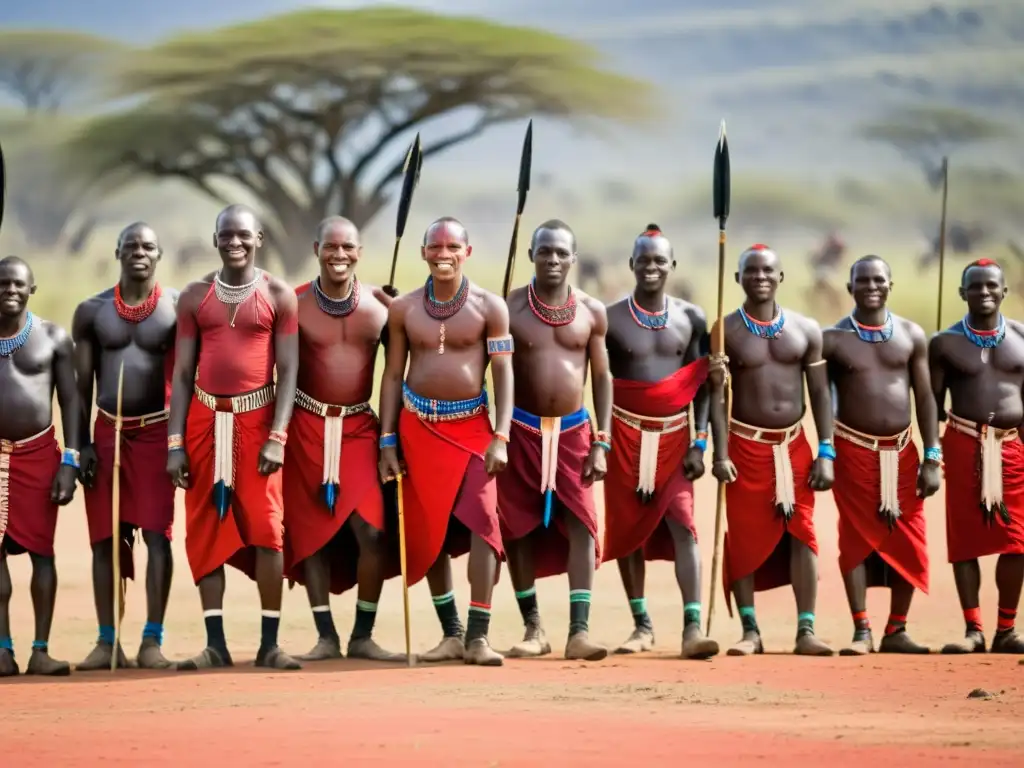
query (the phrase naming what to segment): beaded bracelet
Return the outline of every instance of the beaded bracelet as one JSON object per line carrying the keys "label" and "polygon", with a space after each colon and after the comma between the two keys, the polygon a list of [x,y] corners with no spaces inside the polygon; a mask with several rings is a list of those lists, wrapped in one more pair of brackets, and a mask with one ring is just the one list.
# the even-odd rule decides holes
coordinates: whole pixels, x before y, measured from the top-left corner
{"label": "beaded bracelet", "polygon": [[385,433],[380,435],[379,442],[379,449],[393,448],[397,447],[398,442],[396,433]]}
{"label": "beaded bracelet", "polygon": [[601,448],[607,453],[612,450],[612,446],[609,441],[601,440],[596,440],[592,442],[592,446],[596,446]]}
{"label": "beaded bracelet", "polygon": [[493,434],[493,437],[497,439],[506,444],[510,443],[510,438],[505,434],[496,430]]}
{"label": "beaded bracelet", "polygon": [[280,430],[272,430],[269,435],[268,439],[279,443],[280,445],[285,446],[287,442],[287,432]]}
{"label": "beaded bracelet", "polygon": [[941,447],[929,447],[924,449],[924,461],[939,464],[942,462],[943,455]]}
{"label": "beaded bracelet", "polygon": [[818,458],[834,461],[836,458],[836,452],[831,440],[820,440],[818,448]]}
{"label": "beaded bracelet", "polygon": [[611,438],[610,434],[606,431],[598,430],[595,435],[596,441],[600,442],[611,443]]}
{"label": "beaded bracelet", "polygon": [[706,452],[709,433],[706,431],[697,431],[692,446],[699,448],[702,452]]}
{"label": "beaded bracelet", "polygon": [[79,470],[80,466],[80,455],[79,451],[72,449],[64,449],[62,456],[61,464],[65,466],[69,466]]}

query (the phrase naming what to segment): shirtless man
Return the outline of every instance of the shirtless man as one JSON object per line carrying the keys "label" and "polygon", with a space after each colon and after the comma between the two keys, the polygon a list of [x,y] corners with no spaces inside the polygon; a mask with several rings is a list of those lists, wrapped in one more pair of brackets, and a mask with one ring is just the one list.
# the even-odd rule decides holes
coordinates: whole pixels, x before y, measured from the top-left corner
{"label": "shirtless man", "polygon": [[[141,529],[148,553],[146,580],[147,617],[138,654],[140,668],[160,669],[172,666],[161,652],[163,624],[171,583],[173,566],[170,537],[174,514],[175,489],[163,467],[166,455],[168,406],[175,337],[177,290],[161,288],[154,272],[163,253],[155,231],[140,221],[122,230],[114,253],[121,266],[119,284],[82,302],[76,310],[72,326],[81,417],[81,471],[92,550],[94,599],[99,623],[99,639],[93,651],[75,668],[79,671],[109,670],[114,649],[112,526],[113,466],[119,371],[124,364],[120,469],[121,577],[134,578],[131,542],[135,529]],[[92,436],[89,429],[95,384],[97,413]],[[128,666],[122,649],[118,646],[117,666]]]}
{"label": "shirtless man", "polygon": [[[510,657],[535,657],[552,651],[541,624],[536,595],[535,579],[565,573],[569,574],[570,625],[564,658],[594,661],[605,658],[608,649],[589,640],[589,613],[594,572],[600,557],[592,483],[603,480],[611,438],[608,431],[611,414],[611,383],[605,341],[607,321],[604,305],[569,286],[568,277],[576,258],[576,237],[563,221],[549,220],[535,230],[528,253],[536,274],[528,286],[511,291],[507,299],[511,332],[517,352],[512,358],[515,384],[515,403],[508,450],[509,465],[498,479],[498,502],[511,579],[526,629],[523,641],[510,649]],[[590,415],[583,404],[588,367],[591,374],[598,432],[592,436]]]}
{"label": "shirtless man", "polygon": [[180,671],[232,666],[223,628],[224,564],[232,564],[258,583],[262,613],[262,633],[255,665],[285,671],[301,667],[277,645],[283,585],[283,508],[281,471],[294,402],[298,364],[297,298],[293,289],[255,266],[256,250],[263,245],[263,232],[253,211],[235,204],[220,212],[213,238],[222,262],[221,269],[185,287],[179,299],[177,341],[169,424],[167,470],[176,486],[186,490],[186,550],[194,581],[199,588],[207,634],[207,647],[195,657],[177,664]]}
{"label": "shirtless man", "polygon": [[[58,582],[54,558],[54,537],[59,506],[66,506],[73,498],[79,464],[78,438],[79,407],[75,382],[73,341],[64,330],[28,311],[28,301],[37,289],[29,265],[16,256],[0,259],[0,678],[20,673],[11,636],[9,606],[13,589],[7,558],[28,552],[32,563],[31,595],[35,612],[35,637],[25,674],[58,676],[70,674],[70,664],[50,657],[48,647]],[[54,433],[52,400],[56,389],[66,447],[62,454]]]}
{"label": "shirtless man", "polygon": [[[470,283],[462,268],[473,251],[463,224],[448,216],[431,224],[423,239],[422,256],[431,271],[424,287],[396,299],[390,307],[388,325],[389,344],[380,398],[381,438],[380,476],[385,484],[407,471],[403,484],[408,584],[414,584],[426,576],[444,635],[438,646],[418,658],[428,662],[462,659],[468,664],[500,666],[504,658],[490,647],[488,639],[491,599],[499,558],[504,558],[498,515],[495,475],[505,468],[513,403],[512,343],[508,310],[501,298]],[[471,595],[468,625],[464,632],[455,602],[450,559],[468,552]],[[490,358],[495,390],[495,429],[491,427],[483,378]]]}
{"label": "shirtless man", "polygon": [[996,262],[985,259],[970,263],[962,273],[960,295],[967,305],[965,318],[932,338],[929,347],[931,380],[939,413],[945,416],[945,398],[947,389],[952,399],[942,446],[948,471],[945,480],[947,545],[966,626],[965,639],[945,646],[942,653],[984,652],[986,647],[980,608],[980,556],[998,555],[995,576],[998,593],[997,628],[990,647],[994,653],[1024,654],[1024,640],[1015,632],[1015,621],[1024,575],[1024,449],[1018,427],[1024,419],[1024,325],[1001,314],[1001,305],[1007,293],[1003,271]]}
{"label": "shirtless man", "polygon": [[[928,593],[928,567],[924,499],[939,490],[941,451],[938,445],[938,427],[928,368],[927,340],[921,327],[888,311],[886,304],[892,286],[889,266],[878,256],[866,256],[853,263],[848,290],[855,302],[854,312],[824,332],[824,354],[836,396],[834,496],[839,515],[839,562],[854,623],[853,641],[840,654],[863,655],[875,651],[866,606],[866,590],[870,587],[891,587],[891,611],[878,651],[892,653],[928,653],[928,649],[915,643],[906,631],[907,616],[915,588]],[[926,449],[923,464],[911,437],[911,391],[916,405],[918,427]]]}
{"label": "shirtless man", "polygon": [[393,557],[389,562],[384,544],[384,496],[377,476],[379,425],[370,405],[377,353],[386,325],[391,298],[378,288],[361,283],[354,272],[363,252],[358,230],[352,222],[339,216],[322,220],[313,247],[320,269],[319,277],[298,288],[299,366],[296,406],[290,425],[291,443],[284,462],[285,540],[285,575],[306,586],[319,641],[300,661],[314,661],[341,657],[341,643],[330,611],[329,594],[341,594],[358,584],[355,624],[346,648],[348,657],[385,661],[404,660],[404,655],[388,653],[371,638],[384,579],[399,574]]}
{"label": "shirtless man", "polygon": [[[725,539],[723,585],[734,593],[743,628],[743,639],[727,651],[730,656],[764,652],[754,609],[754,593],[792,583],[798,611],[795,653],[802,655],[832,655],[832,650],[814,634],[817,583],[817,545],[813,522],[814,492],[830,489],[833,477],[832,420],[830,391],[821,350],[821,331],[815,322],[776,304],[776,292],[784,277],[778,256],[767,245],[755,244],[742,253],[735,278],[747,297],[742,307],[725,317],[725,355],[711,357],[711,417],[715,452],[712,472],[717,480],[728,484],[726,494],[728,529]],[[805,379],[819,441],[818,457],[814,459],[803,428]],[[732,384],[731,421],[724,404],[726,373]],[[713,327],[710,338],[715,345],[716,331]]]}
{"label": "shirtless man", "polygon": [[[605,560],[616,559],[636,626],[631,636],[616,653],[635,653],[653,649],[654,633],[645,598],[645,560],[672,560],[684,602],[683,658],[705,659],[718,654],[718,644],[701,632],[701,562],[694,518],[693,481],[703,476],[708,434],[707,327],[704,311],[689,302],[666,295],[666,282],[676,266],[672,245],[653,223],[634,242],[630,263],[637,284],[632,295],[609,307],[607,344],[614,381],[612,434],[614,447],[605,481]],[[690,439],[689,405],[693,404],[695,440]]]}

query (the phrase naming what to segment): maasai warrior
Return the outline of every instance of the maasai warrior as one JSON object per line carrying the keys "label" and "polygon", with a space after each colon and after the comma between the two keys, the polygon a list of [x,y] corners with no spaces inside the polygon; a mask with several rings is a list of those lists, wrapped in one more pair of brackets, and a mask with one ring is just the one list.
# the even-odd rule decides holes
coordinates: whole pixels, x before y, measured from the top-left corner
{"label": "maasai warrior", "polygon": [[[81,471],[93,558],[93,588],[99,627],[98,644],[76,670],[85,671],[109,669],[114,648],[112,529],[113,466],[119,371],[123,363],[125,372],[122,411],[119,543],[123,578],[134,578],[131,543],[135,529],[140,529],[148,551],[146,582],[147,618],[138,655],[138,666],[153,669],[171,666],[161,651],[164,618],[173,570],[170,536],[174,513],[174,487],[163,466],[166,457],[168,405],[175,338],[177,291],[161,289],[154,270],[163,253],[154,230],[140,221],[121,231],[115,254],[122,270],[118,284],[78,305],[73,322],[78,389],[81,407]],[[91,438],[89,428],[95,385],[97,413]],[[128,665],[122,649],[118,646],[118,667]]]}
{"label": "maasai warrior", "polygon": [[[705,659],[718,653],[718,644],[701,632],[701,563],[694,520],[693,481],[703,475],[708,433],[707,326],[703,310],[689,302],[666,295],[666,282],[676,266],[672,245],[653,223],[634,242],[630,263],[637,284],[632,295],[608,308],[608,349],[614,382],[612,435],[614,448],[605,480],[605,560],[616,559],[634,619],[635,630],[616,653],[632,653],[650,650],[654,644],[654,630],[646,608],[645,587],[645,560],[673,560],[684,605],[682,657]],[[693,402],[695,438],[691,441],[688,405]]]}
{"label": "maasai warrior", "polygon": [[[891,313],[885,305],[892,286],[889,266],[876,255],[860,259],[852,266],[848,288],[856,306],[851,314],[824,332],[824,354],[835,393],[835,479],[833,490],[839,516],[839,562],[854,623],[852,643],[840,651],[842,655],[861,655],[875,651],[866,608],[866,591],[870,586],[891,588],[891,611],[878,651],[894,653],[928,653],[928,649],[913,642],[905,628],[914,589],[928,590],[928,563],[923,499],[938,490],[940,456],[935,405],[930,389],[926,337],[920,327]],[[925,446],[925,461],[921,464],[916,446],[911,439],[911,391],[916,405],[918,426]]]}
{"label": "maasai warrior", "polygon": [[[792,583],[798,611],[795,653],[802,655],[832,655],[832,650],[814,634],[817,583],[817,542],[813,523],[814,493],[831,487],[833,458],[831,398],[821,348],[821,329],[811,320],[776,304],[776,292],[784,277],[779,258],[767,245],[755,244],[742,253],[735,278],[747,296],[742,307],[724,318],[725,356],[714,355],[711,360],[711,414],[715,452],[712,472],[718,481],[728,483],[726,494],[728,529],[725,539],[723,574],[727,605],[730,587],[735,597],[743,629],[743,639],[727,651],[730,656],[764,652],[754,608],[754,593]],[[819,442],[818,457],[814,458],[803,428],[805,378]],[[733,391],[731,416],[725,412],[723,397],[727,374]]]}
{"label": "maasai warrior", "polygon": [[[0,260],[0,678],[19,674],[10,628],[9,606],[13,591],[7,557],[28,552],[32,563],[31,595],[35,613],[35,638],[25,673],[41,675],[68,675],[71,665],[50,657],[48,646],[57,589],[57,575],[54,558],[54,538],[59,506],[67,505],[73,498],[79,464],[78,438],[80,413],[75,381],[73,340],[65,331],[28,311],[29,298],[36,292],[33,272],[21,258],[10,256]],[[54,434],[52,400],[56,389],[66,447],[62,454]]]}
{"label": "maasai warrior", "polygon": [[354,271],[362,253],[359,231],[351,221],[335,216],[321,222],[313,248],[320,266],[320,276],[298,288],[299,368],[295,410],[290,425],[291,442],[284,463],[285,539],[285,574],[306,587],[319,640],[310,653],[298,658],[311,661],[342,657],[340,641],[330,610],[329,593],[341,594],[358,584],[355,624],[347,646],[348,657],[388,661],[405,659],[379,647],[371,637],[384,578],[398,574],[397,563],[387,561],[384,544],[384,497],[377,477],[379,424],[368,402],[372,392],[374,369],[391,299],[380,289],[360,283]]}
{"label": "maasai warrior", "polygon": [[283,511],[281,470],[294,401],[298,363],[297,304],[295,290],[255,266],[255,256],[264,236],[255,215],[243,206],[227,207],[218,217],[213,241],[221,257],[222,269],[186,286],[179,299],[177,342],[169,423],[167,470],[176,486],[186,489],[186,550],[194,580],[199,589],[207,633],[207,647],[198,655],[177,665],[180,670],[232,666],[223,628],[224,564],[229,563],[257,581],[262,609],[262,635],[255,665],[277,669],[297,669],[301,666],[279,648],[277,641],[283,585]]}
{"label": "maasai warrior", "polygon": [[[470,283],[462,269],[472,250],[464,226],[449,216],[431,224],[424,236],[422,256],[431,271],[424,287],[396,299],[390,307],[388,323],[389,346],[381,389],[380,476],[385,484],[407,470],[403,483],[408,584],[414,584],[426,576],[444,635],[440,644],[419,659],[428,662],[462,659],[468,664],[500,666],[504,658],[490,647],[488,635],[492,591],[497,574],[497,558],[503,558],[494,475],[505,468],[513,405],[512,344],[507,306],[500,298]],[[450,559],[468,552],[471,596],[467,629],[463,631],[453,592]],[[495,389],[495,430],[490,425],[484,375],[490,357]],[[404,463],[398,458],[399,437]]]}
{"label": "maasai warrior", "polygon": [[1024,418],[1024,325],[1001,315],[1001,305],[1007,293],[1003,271],[995,262],[986,259],[973,262],[962,272],[960,295],[967,305],[965,318],[931,339],[929,350],[932,386],[940,415],[945,412],[945,394],[948,389],[952,401],[942,442],[947,471],[945,483],[947,545],[966,626],[965,639],[945,646],[942,653],[984,652],[986,647],[979,599],[981,576],[978,558],[998,554],[995,576],[998,593],[998,617],[991,652],[1024,654],[1024,642],[1015,630],[1015,621],[1024,575],[1024,450],[1018,429]]}
{"label": "maasai warrior", "polygon": [[[533,657],[550,653],[551,647],[542,628],[536,597],[535,579],[567,572],[569,581],[570,623],[565,658],[596,661],[606,657],[607,649],[589,640],[589,614],[594,570],[600,558],[592,483],[604,478],[611,438],[607,431],[611,413],[611,382],[605,344],[607,321],[604,305],[569,286],[568,275],[576,259],[576,237],[566,223],[552,219],[535,230],[528,253],[536,274],[528,286],[511,291],[508,298],[511,334],[518,352],[513,356],[515,400],[508,452],[509,466],[498,478],[498,504],[511,578],[526,628],[524,639],[510,650],[510,657]],[[590,416],[583,404],[588,365],[591,374],[598,432],[592,434]]]}

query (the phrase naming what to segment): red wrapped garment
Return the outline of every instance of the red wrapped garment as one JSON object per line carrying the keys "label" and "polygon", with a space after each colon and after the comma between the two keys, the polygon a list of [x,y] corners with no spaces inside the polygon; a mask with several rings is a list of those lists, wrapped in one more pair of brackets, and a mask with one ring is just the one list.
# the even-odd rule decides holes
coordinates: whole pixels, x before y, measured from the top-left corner
{"label": "red wrapped garment", "polygon": [[[846,429],[837,424],[835,435],[835,478],[832,490],[838,511],[838,535],[840,572],[846,574],[865,561],[874,552],[890,567],[917,589],[927,594],[929,585],[926,528],[923,499],[917,496],[918,452],[909,435],[884,438],[858,435],[858,440],[880,440],[883,447],[897,441],[899,446],[897,495],[901,515],[891,533],[885,518],[878,513],[881,503],[881,474],[879,453],[848,438]],[[869,587],[884,586],[882,574],[869,568]]]}
{"label": "red wrapped garment", "polygon": [[[520,539],[532,533],[530,544],[536,579],[566,573],[569,553],[568,530],[563,516],[554,516],[551,527],[543,528],[545,499],[542,490],[542,436],[538,430],[513,419],[508,447],[508,465],[497,477],[497,496],[502,540]],[[582,423],[559,432],[557,451],[557,474],[554,500],[564,510],[582,522],[594,538],[596,562],[600,562],[600,545],[597,536],[597,519],[592,485],[582,484],[583,465],[591,450],[592,434],[588,414],[582,409]]]}
{"label": "red wrapped garment", "polygon": [[[675,560],[674,542],[664,520],[670,519],[689,530],[696,540],[693,500],[693,484],[683,475],[683,461],[690,442],[690,431],[687,422],[675,430],[661,433],[658,442],[654,497],[645,504],[637,497],[642,431],[626,421],[629,417],[619,412],[613,417],[612,430],[613,451],[608,456],[608,469],[604,482],[605,501],[604,562],[625,557],[642,547],[645,560]],[[614,383],[613,403],[618,408],[637,416],[660,420],[672,417],[686,418],[686,409],[707,377],[708,359],[703,357],[681,368],[675,373],[657,382],[646,382],[616,379]],[[652,423],[644,428],[659,430],[670,426],[673,422]]]}
{"label": "red wrapped garment", "polygon": [[497,494],[495,480],[486,473],[483,457],[492,439],[493,432],[486,411],[462,420],[427,422],[403,407],[399,420],[399,434],[407,475],[403,480],[408,585],[412,585],[421,580],[443,551],[454,557],[467,553],[470,545],[469,537],[449,535],[449,521],[453,517],[482,539],[504,560],[504,554],[497,511]]}
{"label": "red wrapped garment", "polygon": [[55,436],[55,428],[51,426],[38,435],[17,442],[0,440],[0,543],[7,554],[19,554],[27,552],[44,557],[54,557],[54,539],[59,506],[51,500],[52,483],[61,464],[61,452]]}
{"label": "red wrapped garment", "polygon": [[1002,477],[1002,499],[1010,518],[1008,525],[997,512],[988,524],[980,506],[982,495],[982,445],[978,438],[962,432],[948,425],[942,438],[944,463],[947,468],[945,477],[946,522],[948,557],[950,563],[966,561],[990,555],[1013,554],[1024,554],[1024,448],[1018,435],[1001,441]]}
{"label": "red wrapped garment", "polygon": [[[792,468],[794,498],[793,517],[787,522],[776,508],[776,486],[773,444],[752,439],[737,434],[738,424],[732,423],[729,438],[729,456],[737,470],[737,480],[726,486],[726,498],[728,529],[725,538],[723,565],[723,585],[731,616],[730,590],[734,582],[753,574],[755,591],[764,591],[791,584],[789,548],[786,532],[817,554],[818,550],[813,521],[815,494],[808,485],[813,458],[806,436],[799,424],[788,429],[797,431],[788,444],[788,454]],[[775,438],[784,430],[764,430],[764,440],[783,441]]]}
{"label": "red wrapped garment", "polygon": [[[132,538],[124,535],[133,528],[162,534],[170,540],[174,515],[175,489],[166,471],[167,451],[167,416],[165,412],[148,417],[127,418],[122,421],[120,468],[121,571],[124,578],[134,579],[134,567],[131,549]],[[91,545],[112,538],[113,469],[115,436],[114,417],[101,411],[95,420],[93,438],[97,461],[93,487],[84,489],[85,504]]]}

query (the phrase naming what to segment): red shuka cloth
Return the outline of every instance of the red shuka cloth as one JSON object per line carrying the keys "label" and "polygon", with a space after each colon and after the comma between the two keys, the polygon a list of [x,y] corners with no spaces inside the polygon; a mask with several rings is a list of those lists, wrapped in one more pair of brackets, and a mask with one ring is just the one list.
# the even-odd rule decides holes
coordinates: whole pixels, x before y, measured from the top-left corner
{"label": "red shuka cloth", "polygon": [[[690,426],[660,436],[654,498],[645,505],[635,495],[639,477],[641,432],[613,417],[612,430],[613,451],[608,455],[608,469],[604,482],[605,501],[604,562],[625,557],[642,547],[645,560],[675,560],[674,542],[663,520],[670,519],[689,530],[696,541],[694,517],[693,484],[683,475],[683,463],[690,441]],[[681,368],[675,373],[657,382],[646,382],[618,379],[614,380],[613,404],[636,415],[663,418],[680,414],[686,409],[707,377],[709,361],[705,356]]]}
{"label": "red shuka cloth", "polygon": [[[285,575],[291,581],[305,585],[303,561],[326,547],[330,568],[330,592],[340,595],[357,584],[358,546],[354,535],[345,525],[351,515],[356,514],[378,531],[385,530],[384,499],[378,476],[378,421],[371,411],[347,416],[342,421],[343,429],[338,496],[333,517],[322,499],[324,418],[296,406],[289,427],[289,438],[283,470],[283,484],[285,539],[284,543]],[[399,574],[396,570],[386,574],[386,579]]]}
{"label": "red shuka cloth", "polygon": [[[125,578],[134,579],[134,566],[132,558],[131,537],[124,539],[125,527],[160,533],[170,539],[174,515],[175,489],[166,470],[168,432],[166,419],[140,427],[129,422],[122,428],[121,439],[120,471],[121,571]],[[113,470],[115,439],[114,423],[100,413],[95,419],[93,443],[98,459],[93,487],[83,490],[91,545],[111,538],[112,528]]]}
{"label": "red shuka cloth", "polygon": [[980,505],[981,495],[981,445],[975,438],[947,427],[942,439],[944,462],[947,468],[957,468],[946,473],[945,482],[947,543],[949,562],[955,563],[998,554],[1024,554],[1024,447],[1020,440],[1009,440],[1002,443],[1003,500],[1011,519],[1009,525],[1005,524],[997,512],[991,525],[986,524]]}
{"label": "red shuka cloth", "polygon": [[724,541],[723,580],[727,605],[732,616],[730,593],[732,584],[753,573],[755,591],[764,591],[791,584],[788,546],[779,547],[787,532],[817,554],[818,550],[813,521],[815,497],[808,484],[813,458],[805,433],[802,429],[788,445],[793,472],[795,501],[793,517],[787,523],[775,505],[775,475],[772,445],[748,439],[729,432],[729,456],[737,470],[737,479],[726,487],[726,500],[728,528]]}
{"label": "red shuka cloth", "polygon": [[453,517],[482,539],[504,560],[504,554],[497,511],[497,493],[494,478],[487,475],[482,459],[494,435],[486,412],[463,420],[429,423],[403,408],[399,420],[399,436],[407,473],[403,479],[404,513],[407,561],[407,581],[410,586],[421,580],[443,551],[455,558],[469,551],[469,537],[448,537],[449,520]]}
{"label": "red shuka cloth", "polygon": [[[539,434],[513,421],[508,448],[508,463],[504,471],[497,475],[497,502],[503,540],[517,540],[533,533],[531,541],[535,578],[542,578],[567,572],[569,550],[568,531],[565,521],[561,516],[553,516],[551,527],[543,528],[544,495],[541,491],[542,446]],[[582,482],[583,465],[590,452],[592,435],[589,420],[559,434],[556,487],[553,502],[582,522],[594,538],[596,564],[601,562],[601,549],[597,534],[597,520],[592,484],[584,486]]]}
{"label": "red shuka cloth", "polygon": [[224,521],[220,520],[212,499],[214,480],[214,433],[215,413],[193,397],[186,425],[185,441],[190,464],[191,484],[185,495],[186,519],[186,550],[195,583],[225,564],[231,564],[255,580],[255,546],[277,552],[283,549],[283,507],[281,470],[265,477],[258,472],[259,453],[269,436],[274,414],[274,404],[242,414],[234,414],[234,485],[231,503]]}
{"label": "red shuka cloth", "polygon": [[52,484],[61,464],[61,451],[55,436],[55,430],[52,426],[41,434],[17,445],[0,440],[0,451],[4,452],[9,465],[5,477],[0,476],[0,493],[6,497],[7,511],[7,523],[3,538],[3,550],[7,555],[27,552],[44,557],[54,557],[54,539],[59,506],[51,500]]}
{"label": "red shuka cloth", "polygon": [[[919,461],[917,447],[910,441],[899,454],[898,495],[901,517],[891,533],[885,520],[879,515],[880,497],[880,469],[878,452],[865,448],[837,435],[835,441],[835,478],[832,490],[838,511],[838,535],[840,572],[846,574],[862,563],[874,552],[889,566],[916,588],[927,594],[929,585],[926,528],[923,499],[917,495],[917,480]],[[872,581],[869,568],[869,587],[885,585]]]}

